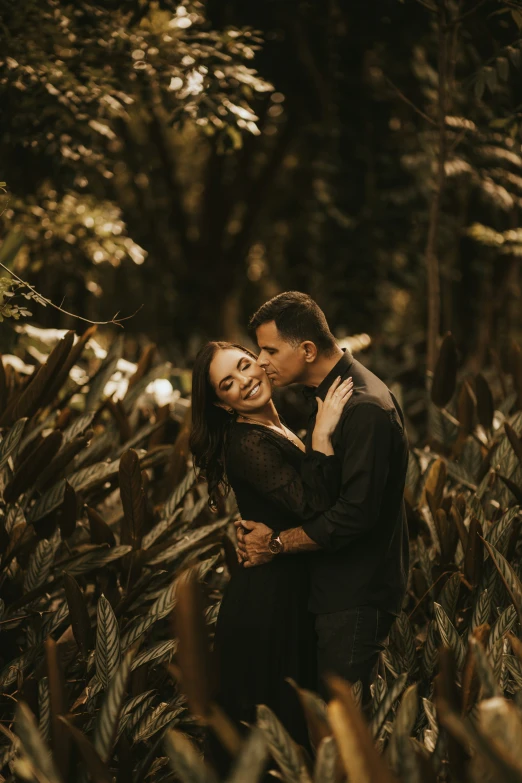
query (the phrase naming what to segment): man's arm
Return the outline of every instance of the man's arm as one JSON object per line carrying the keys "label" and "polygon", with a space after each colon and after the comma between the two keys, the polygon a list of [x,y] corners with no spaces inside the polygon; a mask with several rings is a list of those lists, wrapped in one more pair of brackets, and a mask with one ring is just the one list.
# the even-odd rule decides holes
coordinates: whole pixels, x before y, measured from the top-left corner
{"label": "man's arm", "polygon": [[[237,532],[238,544],[238,559],[247,567],[259,565],[269,561],[273,556],[268,547],[269,542],[273,531],[267,526],[263,524],[244,520],[239,520],[235,523]],[[320,547],[299,527],[279,533],[283,545],[283,553],[315,551]],[[245,530],[249,531],[246,535]]]}

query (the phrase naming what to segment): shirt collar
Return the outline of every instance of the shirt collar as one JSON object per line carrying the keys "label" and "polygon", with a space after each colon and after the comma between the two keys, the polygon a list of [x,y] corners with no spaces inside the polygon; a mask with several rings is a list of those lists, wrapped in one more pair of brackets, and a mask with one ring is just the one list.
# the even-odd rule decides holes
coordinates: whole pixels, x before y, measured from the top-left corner
{"label": "shirt collar", "polygon": [[353,361],[353,356],[347,349],[343,349],[343,355],[321,383],[318,387],[304,386],[303,393],[306,399],[314,401],[317,396],[324,400],[329,389],[334,380],[339,376],[343,377],[347,373]]}

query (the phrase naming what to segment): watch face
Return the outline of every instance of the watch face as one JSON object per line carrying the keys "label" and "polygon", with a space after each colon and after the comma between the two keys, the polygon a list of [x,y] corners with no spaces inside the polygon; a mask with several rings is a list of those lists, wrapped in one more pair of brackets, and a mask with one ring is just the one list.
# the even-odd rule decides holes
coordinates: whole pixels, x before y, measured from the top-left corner
{"label": "watch face", "polygon": [[281,552],[282,550],[282,545],[280,541],[274,538],[275,539],[271,539],[268,545],[269,550],[273,554],[277,554]]}

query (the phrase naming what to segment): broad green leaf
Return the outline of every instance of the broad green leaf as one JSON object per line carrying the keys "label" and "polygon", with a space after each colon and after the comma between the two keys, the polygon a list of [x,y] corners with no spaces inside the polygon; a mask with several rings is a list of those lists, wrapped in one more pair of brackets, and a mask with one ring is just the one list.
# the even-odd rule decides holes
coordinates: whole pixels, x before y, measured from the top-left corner
{"label": "broad green leaf", "polygon": [[205,765],[198,751],[191,741],[183,734],[175,730],[171,729],[166,734],[164,742],[165,750],[168,756],[172,768],[177,778],[184,783],[217,783],[215,775],[209,767]]}
{"label": "broad green leaf", "polygon": [[97,608],[97,625],[95,659],[97,677],[105,689],[108,688],[120,664],[121,656],[119,625],[109,601],[101,594]]}
{"label": "broad green leaf", "polygon": [[117,731],[120,714],[131,668],[132,660],[134,654],[132,650],[124,656],[118,669],[110,682],[106,695],[97,719],[94,737],[94,746],[102,761],[108,762],[111,756],[112,748]]}
{"label": "broad green leaf", "polygon": [[271,753],[278,766],[283,777],[288,783],[295,783],[309,781],[303,759],[298,748],[284,727],[272,711],[265,705],[257,705],[257,726],[264,734]]}
{"label": "broad green leaf", "polygon": [[0,442],[0,469],[2,468],[18,445],[23,434],[25,426],[28,420],[27,418],[22,418],[15,423],[4,436]]}
{"label": "broad green leaf", "polygon": [[54,556],[54,551],[52,546],[48,540],[42,539],[38,544],[34,552],[30,557],[24,579],[24,591],[28,592],[39,587],[44,584],[49,576],[52,567]]}
{"label": "broad green leaf", "polygon": [[67,564],[67,571],[71,576],[75,576],[86,573],[93,570],[98,569],[126,555],[132,550],[132,546],[116,546],[111,549],[103,550],[96,550],[80,556],[76,559]]}
{"label": "broad green leaf", "polygon": [[314,772],[314,783],[337,783],[338,779],[338,771],[339,755],[335,738],[331,736],[324,738],[318,748]]}
{"label": "broad green leaf", "polygon": [[62,783],[58,773],[54,765],[51,755],[38,729],[34,716],[27,705],[23,702],[18,702],[15,714],[15,729],[20,739],[24,751],[27,756],[45,783]]}
{"label": "broad green leaf", "polygon": [[455,655],[455,660],[458,668],[461,669],[464,663],[465,651],[462,641],[446,613],[440,604],[434,602],[435,617],[437,622],[438,629],[444,645],[452,649]]}

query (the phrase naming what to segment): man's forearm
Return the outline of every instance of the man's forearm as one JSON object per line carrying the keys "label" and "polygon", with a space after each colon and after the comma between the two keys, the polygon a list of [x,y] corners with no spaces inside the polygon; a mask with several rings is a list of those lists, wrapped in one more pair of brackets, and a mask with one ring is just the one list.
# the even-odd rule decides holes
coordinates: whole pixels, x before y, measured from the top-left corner
{"label": "man's forearm", "polygon": [[298,527],[280,532],[280,538],[283,545],[283,553],[295,553],[313,551],[320,549],[319,545],[308,536],[304,531],[302,527]]}

